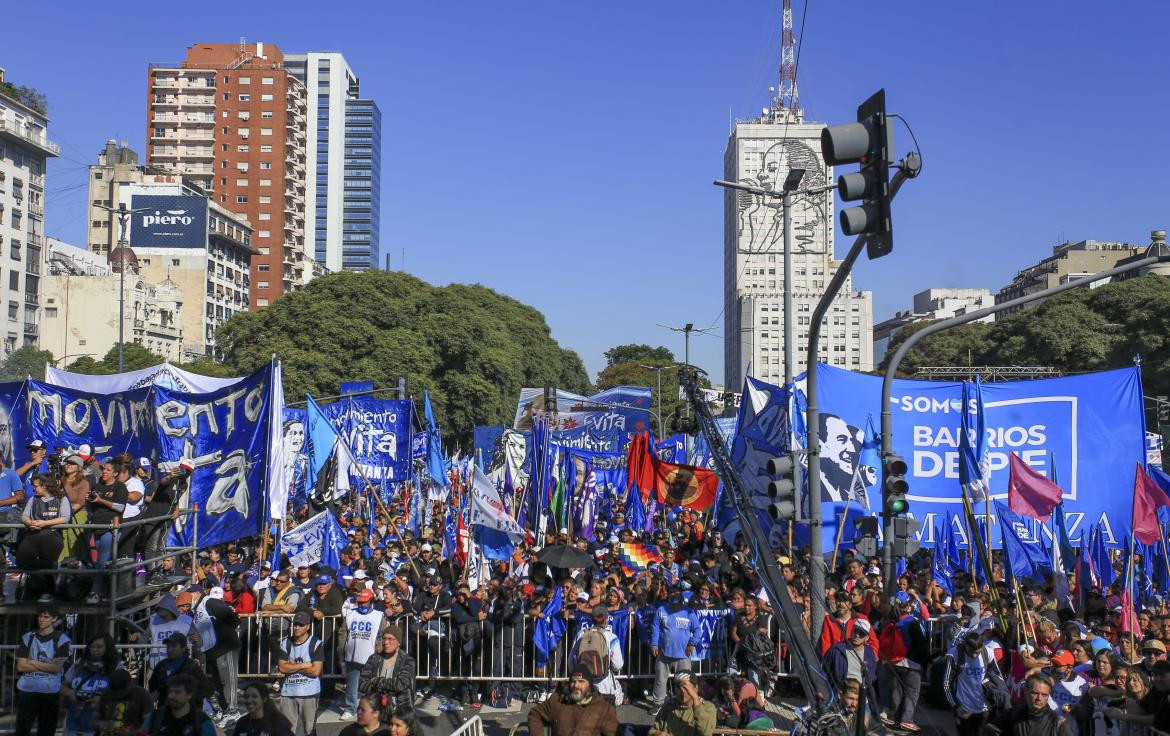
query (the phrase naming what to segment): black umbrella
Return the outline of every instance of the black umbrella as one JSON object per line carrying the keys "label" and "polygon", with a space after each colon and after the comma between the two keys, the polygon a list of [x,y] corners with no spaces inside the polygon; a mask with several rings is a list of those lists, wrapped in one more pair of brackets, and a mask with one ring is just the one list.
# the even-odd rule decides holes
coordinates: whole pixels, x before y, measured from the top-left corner
{"label": "black umbrella", "polygon": [[586,552],[574,546],[566,544],[548,545],[537,552],[536,558],[550,567],[566,569],[592,567],[594,563],[592,557]]}

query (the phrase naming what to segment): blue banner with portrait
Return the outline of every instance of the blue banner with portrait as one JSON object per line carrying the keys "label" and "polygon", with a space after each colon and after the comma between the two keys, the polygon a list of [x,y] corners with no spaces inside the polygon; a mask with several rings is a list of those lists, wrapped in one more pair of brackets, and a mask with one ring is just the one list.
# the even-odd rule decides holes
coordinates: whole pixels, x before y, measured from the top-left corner
{"label": "blue banner with portrait", "polygon": [[412,464],[411,456],[413,435],[411,425],[413,402],[409,400],[393,400],[368,397],[348,397],[321,407],[323,412],[352,452],[357,465],[350,473],[352,488],[365,489],[362,472],[375,487],[388,483],[410,480]]}
{"label": "blue banner with portrait", "polygon": [[197,522],[190,516],[180,516],[172,531],[170,542],[174,545],[191,545],[194,539],[193,522],[198,524],[198,545],[206,547],[257,534],[267,519],[263,502],[267,495],[267,458],[270,428],[271,366],[231,386],[210,393],[192,394],[154,386],[152,396],[153,424],[157,445],[157,467],[165,471],[185,460],[195,468],[179,496],[179,507],[198,506]]}
{"label": "blue banner with portrait", "polygon": [[44,441],[50,450],[60,447],[76,448],[83,444],[92,445],[94,456],[103,458],[126,452],[136,457],[153,457],[156,447],[154,406],[151,402],[151,386],[116,394],[99,394],[64,388],[29,379],[26,386],[25,404],[26,410],[22,418],[26,421],[23,444],[32,439]]}
{"label": "blue banner with portrait", "polygon": [[306,450],[307,409],[286,407],[283,411],[283,420],[282,425],[285,463],[288,467],[284,476],[290,480],[289,504],[292,510],[298,511],[308,505],[310,495],[315,481],[308,472],[308,458]]}
{"label": "blue banner with portrait", "polygon": [[[1058,378],[981,384],[983,420],[991,500],[1007,501],[1009,453],[1058,482],[1064,492],[1063,502],[1071,541],[1078,546],[1085,530],[1101,523],[1105,544],[1116,548],[1127,536],[1131,517],[1135,467],[1145,459],[1146,444],[1140,369],[1131,368]],[[891,396],[893,451],[907,460],[910,509],[920,524],[922,544],[933,544],[934,528],[953,515],[962,513],[959,473],[960,435],[964,412],[978,413],[978,403],[973,399],[963,406],[963,383],[895,379]],[[876,481],[877,469],[862,468],[861,451],[868,417],[879,418],[882,378],[822,365],[818,366],[820,422],[822,499],[828,545],[834,536],[828,531],[845,507],[844,502],[860,474]],[[1000,524],[992,522],[993,544],[1001,547]],[[872,501],[876,508],[881,505],[875,488]],[[966,426],[980,426],[973,415]]]}

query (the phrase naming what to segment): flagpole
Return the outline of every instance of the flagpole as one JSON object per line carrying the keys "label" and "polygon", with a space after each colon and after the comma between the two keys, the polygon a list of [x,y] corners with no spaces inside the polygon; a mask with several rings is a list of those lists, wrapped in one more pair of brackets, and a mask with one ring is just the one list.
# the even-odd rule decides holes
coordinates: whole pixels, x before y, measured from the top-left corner
{"label": "flagpole", "polygon": [[[985,571],[989,593],[992,602],[998,602],[998,592],[993,580],[989,554],[989,550],[983,546],[982,538],[978,534],[973,508],[965,484],[961,484],[964,509],[971,532],[971,542],[978,546],[978,552]],[[974,559],[972,553],[972,568],[974,568]],[[973,545],[969,544],[969,548]]]}
{"label": "flagpole", "polygon": [[838,527],[830,569],[831,572],[836,570],[836,565],[840,543],[848,511],[853,496],[850,495],[847,499],[846,505],[838,521]]}
{"label": "flagpole", "polygon": [[[360,463],[354,462],[349,467],[356,468],[366,487],[374,498],[379,510],[387,516],[388,522],[398,538],[403,540],[403,535],[395,523],[392,516],[364,471]],[[418,568],[413,557],[409,552],[407,545],[403,544],[403,550],[414,573],[417,578],[421,578]],[[338,442],[344,444],[339,434]],[[352,458],[352,453],[347,445],[346,447]],[[421,487],[417,492],[422,493]]]}
{"label": "flagpole", "polygon": [[1133,559],[1135,550],[1135,542],[1136,532],[1133,528],[1134,525],[1131,522],[1131,541],[1127,564],[1127,571],[1124,583],[1126,592],[1129,596],[1129,610],[1127,611],[1123,605],[1122,613],[1124,626],[1128,627],[1131,643],[1131,656],[1135,647],[1132,622],[1134,618],[1134,607],[1135,603],[1132,588],[1131,589],[1132,581]]}

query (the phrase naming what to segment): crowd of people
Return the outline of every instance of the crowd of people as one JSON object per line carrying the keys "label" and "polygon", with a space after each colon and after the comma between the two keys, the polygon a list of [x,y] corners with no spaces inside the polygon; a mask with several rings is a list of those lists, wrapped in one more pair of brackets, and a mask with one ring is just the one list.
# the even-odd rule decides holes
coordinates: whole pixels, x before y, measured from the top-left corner
{"label": "crowd of people", "polygon": [[[332,509],[347,536],[336,566],[292,563],[266,535],[168,558],[158,532],[172,516],[181,470],[156,479],[148,460],[119,456],[102,461],[77,453],[65,457],[60,473],[39,473],[41,447],[31,446],[28,467],[0,474],[1,506],[20,507],[23,532],[7,539],[6,552],[23,571],[20,595],[39,600],[35,627],[22,635],[17,649],[17,735],[54,733],[63,712],[67,734],[212,734],[313,734],[320,713],[332,707],[347,724],[345,734],[420,735],[414,708],[435,698],[443,711],[463,711],[533,700],[527,723],[534,733],[615,735],[621,728],[615,707],[640,703],[654,714],[649,734],[709,735],[717,728],[769,729],[780,725],[774,700],[792,683],[776,675],[786,651],[758,567],[760,550],[747,538],[724,539],[704,514],[680,509],[658,520],[653,531],[631,528],[620,500],[587,540],[564,528],[520,542],[511,558],[473,576],[442,526],[441,505],[413,528],[400,499],[372,510],[361,501],[341,500]],[[771,552],[813,642],[836,697],[851,717],[905,733],[918,733],[921,699],[953,712],[958,733],[1094,735],[1120,734],[1130,724],[1170,731],[1170,610],[1155,597],[1136,616],[1123,609],[1119,586],[1085,593],[1079,606],[1059,605],[1053,580],[1019,589],[1007,583],[997,560],[987,585],[955,570],[951,594],[934,577],[928,549],[912,557],[888,596],[879,564],[846,549],[828,577],[824,621],[812,622],[807,554],[777,548]],[[75,645],[57,603],[63,598],[99,600],[108,593],[97,575],[91,591],[44,572],[77,557],[95,569],[133,553],[148,560],[150,578],[164,593],[143,630],[93,635]],[[83,534],[53,528],[71,519],[110,524],[140,515],[158,520],[115,546],[111,532]],[[592,563],[553,568],[537,559],[540,547],[576,546]],[[662,561],[638,566],[622,556],[627,544],[653,545]],[[289,529],[304,519],[304,510],[286,520]]]}

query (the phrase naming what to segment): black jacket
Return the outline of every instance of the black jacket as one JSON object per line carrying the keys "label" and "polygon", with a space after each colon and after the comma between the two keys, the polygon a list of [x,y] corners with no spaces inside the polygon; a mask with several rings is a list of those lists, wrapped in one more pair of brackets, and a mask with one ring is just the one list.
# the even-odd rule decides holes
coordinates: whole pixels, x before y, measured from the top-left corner
{"label": "black jacket", "polygon": [[1033,711],[1025,703],[1016,706],[988,724],[987,728],[990,733],[1002,736],[1073,736],[1072,731],[1067,722],[1060,714],[1050,708],[1046,707],[1039,711]]}
{"label": "black jacket", "polygon": [[389,706],[388,711],[402,709],[408,711],[413,710],[415,668],[415,660],[400,648],[391,676],[385,677],[382,673],[384,658],[381,653],[372,654],[363,667],[359,681],[359,693],[364,696],[385,697],[384,705]]}
{"label": "black jacket", "polygon": [[158,707],[163,709],[166,705],[167,689],[167,681],[175,675],[184,674],[191,676],[196,682],[196,691],[192,699],[193,703],[200,703],[212,695],[213,688],[201,665],[189,653],[185,661],[170,673],[175,663],[168,659],[164,659],[154,669],[148,682],[148,691],[155,695]]}

